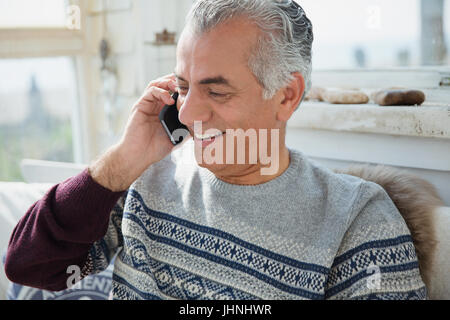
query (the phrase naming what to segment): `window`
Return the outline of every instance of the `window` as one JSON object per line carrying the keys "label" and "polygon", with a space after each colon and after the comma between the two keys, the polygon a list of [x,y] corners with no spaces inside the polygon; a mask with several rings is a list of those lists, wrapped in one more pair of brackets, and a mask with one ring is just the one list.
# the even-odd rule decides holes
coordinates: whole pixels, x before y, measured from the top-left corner
{"label": "window", "polygon": [[72,58],[67,57],[54,57],[50,58],[14,59],[6,59],[0,60],[0,88],[0,143],[2,147],[0,151],[0,181],[21,181],[19,163],[24,158],[68,162],[74,162],[74,156],[71,123],[71,115],[76,106],[75,78]]}
{"label": "window", "polygon": [[60,0],[0,0],[0,28],[15,28],[38,27],[46,28],[53,27],[64,27],[66,24],[66,10],[68,6],[68,1]]}
{"label": "window", "polygon": [[76,1],[52,0],[0,0],[0,152],[0,181],[23,181],[19,167],[21,160],[27,158],[41,160],[68,162],[84,162],[84,151],[80,148],[83,128],[81,126],[80,81],[79,77],[81,56],[83,52],[83,36],[78,24],[72,24],[76,19],[72,16],[78,7]]}
{"label": "window", "polygon": [[[313,67],[312,80],[313,86],[328,88],[356,88],[368,93],[384,88],[397,87],[423,90],[426,96],[424,107],[440,106],[445,108],[450,106],[450,0],[347,0],[343,1],[327,0],[295,0],[303,7],[313,24],[315,39],[313,45]],[[313,106],[317,104],[316,102],[307,102]]]}
{"label": "window", "polygon": [[343,1],[327,0],[297,0],[302,6],[313,23],[315,38],[313,50],[313,69],[373,68],[408,67],[414,67],[426,65],[450,65],[450,0],[347,0]]}

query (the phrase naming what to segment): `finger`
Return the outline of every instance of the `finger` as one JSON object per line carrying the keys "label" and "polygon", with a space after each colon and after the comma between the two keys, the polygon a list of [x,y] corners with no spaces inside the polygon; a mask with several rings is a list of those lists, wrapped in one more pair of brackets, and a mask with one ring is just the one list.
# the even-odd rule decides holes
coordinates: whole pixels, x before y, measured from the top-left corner
{"label": "finger", "polygon": [[167,79],[167,80],[156,82],[151,83],[146,89],[147,90],[151,88],[152,87],[156,87],[166,90],[176,91],[174,89],[176,88],[175,81],[176,80]]}
{"label": "finger", "polygon": [[152,81],[150,82],[146,88],[147,89],[153,86],[157,86],[164,85],[169,82],[171,81],[175,81],[175,79],[176,79],[174,74],[170,74]]}
{"label": "finger", "polygon": [[143,94],[142,100],[152,103],[157,102],[164,102],[162,103],[167,104],[171,105],[175,103],[174,99],[173,99],[168,91],[158,87],[154,86],[150,88],[149,88],[144,95]]}
{"label": "finger", "polygon": [[168,84],[168,88],[169,86],[170,91],[175,92],[177,91],[177,85],[174,79],[172,82],[171,80]]}

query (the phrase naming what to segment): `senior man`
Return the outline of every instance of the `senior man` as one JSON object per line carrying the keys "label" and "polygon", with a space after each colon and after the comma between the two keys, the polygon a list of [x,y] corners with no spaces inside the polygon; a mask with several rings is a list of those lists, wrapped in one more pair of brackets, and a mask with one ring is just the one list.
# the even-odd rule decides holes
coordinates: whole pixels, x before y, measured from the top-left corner
{"label": "senior man", "polygon": [[[82,173],[55,186],[25,214],[12,234],[6,261],[6,273],[11,280],[26,285],[57,291],[71,285],[72,270],[79,268],[81,277],[104,270],[115,255],[112,297],[118,299],[423,299],[427,295],[419,272],[417,259],[409,230],[387,193],[377,184],[344,174],[337,174],[311,161],[302,152],[285,147],[286,124],[310,86],[312,26],[301,7],[293,1],[255,0],[200,0],[193,5],[178,44],[175,74],[153,81],[133,108],[122,140]],[[173,103],[172,92],[178,92],[179,120],[187,127],[192,137],[175,150],[157,118],[164,105]],[[246,133],[244,145],[230,143],[237,137],[236,132]],[[240,154],[245,153],[245,163],[236,161]],[[214,138],[208,137],[208,129],[216,129]],[[250,131],[256,132],[256,139],[250,139]]]}

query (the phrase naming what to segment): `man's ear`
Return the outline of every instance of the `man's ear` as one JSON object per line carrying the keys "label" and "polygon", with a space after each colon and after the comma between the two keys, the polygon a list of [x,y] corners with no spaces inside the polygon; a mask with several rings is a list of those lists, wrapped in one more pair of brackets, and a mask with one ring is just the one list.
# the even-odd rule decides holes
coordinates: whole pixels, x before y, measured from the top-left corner
{"label": "man's ear", "polygon": [[303,77],[299,72],[292,73],[294,79],[285,87],[281,91],[281,100],[277,114],[277,120],[287,122],[300,103],[303,97],[305,90],[305,81]]}

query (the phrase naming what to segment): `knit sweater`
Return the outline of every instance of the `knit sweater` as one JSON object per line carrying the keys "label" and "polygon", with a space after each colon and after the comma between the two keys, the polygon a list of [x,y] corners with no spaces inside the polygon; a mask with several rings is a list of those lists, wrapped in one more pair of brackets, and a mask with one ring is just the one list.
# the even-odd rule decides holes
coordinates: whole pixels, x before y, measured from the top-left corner
{"label": "knit sweater", "polygon": [[114,193],[96,183],[86,171],[54,187],[28,211],[16,227],[11,238],[6,263],[6,273],[13,281],[50,290],[66,289],[68,265],[79,265],[84,275],[96,273],[106,269],[114,257],[112,299],[426,299],[426,290],[419,272],[417,258],[409,230],[397,209],[383,188],[376,184],[353,176],[335,173],[309,159],[301,151],[290,149],[290,166],[278,177],[260,185],[233,185],[220,180],[210,171],[197,165],[191,140],[164,159],[150,167],[125,193]]}

